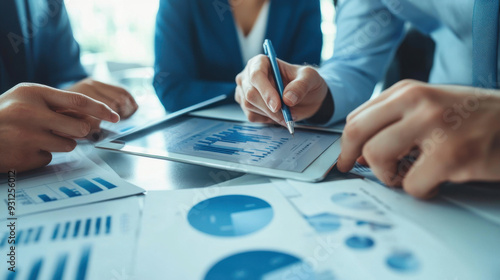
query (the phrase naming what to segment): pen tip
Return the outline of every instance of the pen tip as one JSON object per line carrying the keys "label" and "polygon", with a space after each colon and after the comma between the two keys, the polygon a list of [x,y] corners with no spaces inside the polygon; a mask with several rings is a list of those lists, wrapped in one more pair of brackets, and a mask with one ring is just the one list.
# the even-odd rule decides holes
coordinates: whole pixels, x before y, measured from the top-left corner
{"label": "pen tip", "polygon": [[286,123],[287,125],[287,127],[291,135],[294,136],[294,126],[293,122],[290,121]]}

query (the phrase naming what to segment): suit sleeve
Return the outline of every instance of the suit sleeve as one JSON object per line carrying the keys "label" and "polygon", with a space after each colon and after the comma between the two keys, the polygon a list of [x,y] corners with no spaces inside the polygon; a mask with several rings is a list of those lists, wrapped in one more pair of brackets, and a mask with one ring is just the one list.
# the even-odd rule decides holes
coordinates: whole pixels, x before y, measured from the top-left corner
{"label": "suit sleeve", "polygon": [[80,61],[80,51],[79,46],[74,38],[68,15],[63,2],[59,1],[51,1],[52,8],[55,12],[53,17],[49,17],[47,26],[45,28],[42,40],[41,62],[36,70],[41,74],[42,82],[48,85],[59,88],[65,88],[78,81],[82,80],[88,76],[83,67]]}
{"label": "suit sleeve", "polygon": [[153,83],[157,94],[160,100],[167,111],[173,111],[181,109],[223,94],[230,96],[234,94],[236,86],[235,82],[225,82],[207,81],[197,78],[199,70],[194,56],[193,43],[191,37],[193,33],[193,24],[189,1],[185,0],[161,0],[159,11],[157,17],[155,37],[155,77]]}
{"label": "suit sleeve", "polygon": [[320,68],[320,73],[327,83],[333,98],[334,106],[334,112],[327,125],[344,120],[350,112],[370,98],[377,82],[382,79],[398,45],[404,34],[404,22],[388,10],[381,0],[344,0],[339,2],[337,13],[337,33],[333,57]]}

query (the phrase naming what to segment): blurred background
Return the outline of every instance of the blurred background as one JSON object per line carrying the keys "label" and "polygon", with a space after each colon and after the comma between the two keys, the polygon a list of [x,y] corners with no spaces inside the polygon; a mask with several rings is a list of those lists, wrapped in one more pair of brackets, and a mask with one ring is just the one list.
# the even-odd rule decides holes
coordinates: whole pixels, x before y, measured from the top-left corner
{"label": "blurred background", "polygon": [[[140,1],[132,0],[65,0],[66,5],[71,21],[75,37],[80,44],[82,52],[82,61],[92,75],[97,74],[102,77],[105,73],[105,66],[112,73],[132,68],[152,67],[154,60],[154,33],[156,13],[159,6],[159,0],[144,0]],[[321,6],[323,17],[322,30],[324,34],[324,44],[322,56],[324,61],[333,55],[333,39],[335,35],[334,17],[335,13],[333,0],[322,0]]]}

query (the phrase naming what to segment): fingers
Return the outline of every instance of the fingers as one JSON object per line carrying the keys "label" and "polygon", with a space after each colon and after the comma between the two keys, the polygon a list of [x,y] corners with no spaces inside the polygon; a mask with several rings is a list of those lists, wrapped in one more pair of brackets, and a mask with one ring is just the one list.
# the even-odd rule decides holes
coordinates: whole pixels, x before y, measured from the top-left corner
{"label": "fingers", "polygon": [[[260,98],[264,101],[263,104],[259,102],[253,103],[251,104],[257,105],[261,110],[264,109],[259,107],[264,104],[271,113],[277,113],[281,108],[281,99],[279,94],[274,84],[272,76],[271,65],[268,58],[264,55],[260,55],[253,59],[249,66],[248,71],[248,78],[249,85],[245,86],[247,90],[251,90],[251,87],[255,88],[260,95]],[[245,82],[242,84],[245,85]]]}
{"label": "fingers", "polygon": [[44,91],[42,95],[43,98],[48,105],[50,107],[66,109],[70,109],[75,111],[79,113],[95,117],[102,120],[109,121],[114,123],[119,121],[120,119],[119,115],[103,103],[86,96],[82,94],[63,91],[59,90],[52,89],[49,91]]}
{"label": "fingers", "polygon": [[364,166],[369,166],[368,162],[366,160],[363,156],[360,156],[357,160],[358,163]]}
{"label": "fingers", "polygon": [[287,85],[284,91],[284,95],[283,99],[284,103],[291,107],[292,107],[302,102],[305,97],[316,88],[319,88],[324,82],[316,70],[311,67],[301,67],[297,72],[297,76]]}
{"label": "fingers", "polygon": [[15,166],[14,169],[19,172],[22,172],[34,169],[43,167],[47,165],[51,162],[52,158],[52,154],[46,151],[38,151],[31,154],[29,155],[28,159],[18,166]]}
{"label": "fingers", "polygon": [[274,119],[269,117],[267,113],[261,110],[254,106],[243,98],[241,93],[241,89],[237,89],[235,95],[235,101],[241,105],[243,111],[247,117],[248,120],[252,122],[265,123],[282,123],[285,125],[282,114],[281,116],[273,114]]}
{"label": "fingers", "polygon": [[[241,106],[243,110],[247,112],[247,117],[250,117],[249,120],[252,121],[262,122],[263,118],[259,116],[255,116],[253,113],[266,117],[277,123],[283,123],[283,114],[279,110],[275,113],[270,110],[265,102],[262,97],[259,91],[246,79],[240,73],[236,79],[238,85],[235,92],[235,99]],[[279,104],[281,103],[279,98],[278,100]],[[264,122],[269,123],[269,121],[267,120]]]}
{"label": "fingers", "polygon": [[274,123],[274,121],[273,120],[268,118],[268,117],[261,114],[250,111],[246,109],[243,109],[243,111],[250,122],[261,123]]}
{"label": "fingers", "polygon": [[[411,168],[411,162],[402,159],[411,152],[416,145],[416,139],[425,129],[425,124],[422,122],[417,125],[412,120],[406,119],[389,126],[371,138],[363,147],[363,157],[370,166],[375,176],[387,185],[392,187],[401,186],[402,181],[405,176],[407,171]],[[408,127],[412,127],[415,129],[407,130]]]}
{"label": "fingers", "polygon": [[40,126],[56,133],[65,135],[65,136],[73,138],[81,138],[87,136],[90,132],[92,128],[91,123],[82,115],[76,116],[69,112],[63,113],[58,113],[49,111],[51,112],[47,112],[47,116],[43,118],[39,118]]}
{"label": "fingers", "polygon": [[96,81],[92,81],[92,84],[99,95],[101,96],[102,100],[99,98],[95,98],[103,102],[112,108],[123,118],[127,118],[133,114],[139,108],[135,100],[129,92],[123,88],[103,83]]}
{"label": "fingers", "polygon": [[384,101],[390,97],[394,94],[398,92],[403,91],[407,88],[416,84],[420,84],[421,83],[416,81],[410,80],[405,80],[395,84],[395,85],[386,90],[378,97],[374,99],[368,101],[361,105],[357,108],[354,110],[347,116],[346,121],[349,122],[366,109],[379,103]]}
{"label": "fingers", "polygon": [[422,154],[414,164],[407,174],[402,183],[404,190],[411,195],[420,198],[427,199],[436,195],[440,184],[446,181],[447,176],[446,171],[443,167],[444,166],[440,161]]}
{"label": "fingers", "polygon": [[341,157],[337,164],[338,169],[343,172],[347,172],[352,169],[356,161],[356,159],[362,155],[362,150],[365,143],[377,133],[389,125],[401,119],[404,111],[405,105],[400,102],[393,101],[391,102],[380,102],[368,108],[360,113],[346,125],[342,139],[342,148]]}
{"label": "fingers", "polygon": [[75,140],[63,137],[50,133],[39,133],[36,137],[39,149],[44,151],[51,152],[70,152],[75,148],[77,144]]}

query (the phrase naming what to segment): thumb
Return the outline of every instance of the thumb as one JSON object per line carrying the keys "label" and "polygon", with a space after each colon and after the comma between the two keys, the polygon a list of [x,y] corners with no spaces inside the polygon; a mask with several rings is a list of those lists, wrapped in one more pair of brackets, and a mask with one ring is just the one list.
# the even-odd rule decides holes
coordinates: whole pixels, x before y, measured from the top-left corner
{"label": "thumb", "polygon": [[319,85],[322,80],[318,73],[314,68],[307,66],[298,69],[296,78],[289,83],[286,87],[284,91],[283,101],[286,105],[290,106],[294,106],[302,102],[311,90],[315,88]]}

